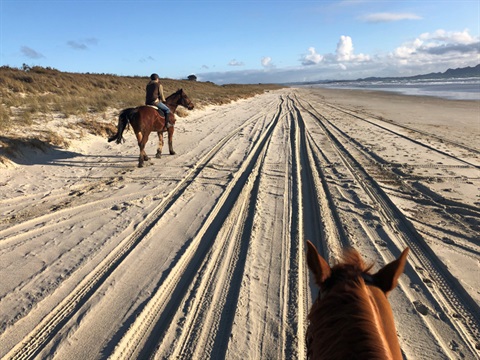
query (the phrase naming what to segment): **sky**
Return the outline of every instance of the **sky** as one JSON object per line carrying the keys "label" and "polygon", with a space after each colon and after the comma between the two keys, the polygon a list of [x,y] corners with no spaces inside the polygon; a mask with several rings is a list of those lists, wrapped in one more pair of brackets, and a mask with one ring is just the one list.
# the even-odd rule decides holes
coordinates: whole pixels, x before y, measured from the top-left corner
{"label": "sky", "polygon": [[344,80],[378,76],[406,76],[445,71],[450,68],[474,66],[480,63],[480,0],[399,0],[291,1],[274,0],[209,0],[0,0],[0,65],[20,68],[24,65],[50,67],[66,72],[85,73],[104,73],[125,76],[147,76],[157,72],[161,78],[183,79],[196,74],[198,81],[211,81],[218,84],[235,83],[281,83],[326,80]]}

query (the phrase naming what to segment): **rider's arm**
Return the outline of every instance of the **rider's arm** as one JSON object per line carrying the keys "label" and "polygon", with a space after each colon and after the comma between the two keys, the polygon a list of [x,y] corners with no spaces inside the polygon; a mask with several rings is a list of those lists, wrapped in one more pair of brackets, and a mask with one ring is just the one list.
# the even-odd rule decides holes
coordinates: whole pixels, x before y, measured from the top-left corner
{"label": "rider's arm", "polygon": [[160,84],[159,86],[160,100],[165,103],[166,101],[163,90],[163,86]]}

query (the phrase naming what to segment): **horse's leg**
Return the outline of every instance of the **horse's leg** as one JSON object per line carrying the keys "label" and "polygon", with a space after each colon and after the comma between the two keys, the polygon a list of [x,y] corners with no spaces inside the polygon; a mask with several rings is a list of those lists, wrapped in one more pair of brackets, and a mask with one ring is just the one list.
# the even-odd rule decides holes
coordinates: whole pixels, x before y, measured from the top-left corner
{"label": "horse's leg", "polygon": [[146,144],[148,140],[148,135],[144,135],[140,132],[139,132],[136,134],[140,151],[138,168],[139,167],[143,167],[144,165],[144,161],[148,161],[149,159],[144,149]]}
{"label": "horse's leg", "polygon": [[169,151],[171,155],[175,155],[176,154],[173,148],[173,140],[174,126],[172,126],[167,130],[168,132],[168,139]]}
{"label": "horse's leg", "polygon": [[163,146],[164,144],[163,136],[163,132],[162,131],[158,131],[158,135],[159,141],[157,149],[156,158],[161,158]]}

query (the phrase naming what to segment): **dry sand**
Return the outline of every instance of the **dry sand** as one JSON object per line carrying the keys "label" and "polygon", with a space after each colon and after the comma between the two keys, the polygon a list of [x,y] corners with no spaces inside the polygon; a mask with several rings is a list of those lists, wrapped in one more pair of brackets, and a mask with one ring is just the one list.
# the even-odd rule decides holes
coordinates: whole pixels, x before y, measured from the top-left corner
{"label": "dry sand", "polygon": [[[70,149],[28,154],[0,172],[0,357],[74,359],[131,358],[304,359],[306,314],[317,291],[310,280],[305,261],[305,239],[311,239],[332,262],[345,246],[355,246],[376,269],[411,247],[407,269],[390,297],[403,354],[408,359],[476,359],[480,353],[479,323],[480,285],[480,102],[446,100],[367,91],[304,89],[274,91],[227,105],[193,111],[177,121],[174,145],[177,155],[153,159],[148,167],[137,169],[138,150],[132,132],[125,133],[126,143],[119,145],[107,143],[106,139],[92,136],[73,141]],[[155,136],[151,136],[146,153],[155,154]]]}

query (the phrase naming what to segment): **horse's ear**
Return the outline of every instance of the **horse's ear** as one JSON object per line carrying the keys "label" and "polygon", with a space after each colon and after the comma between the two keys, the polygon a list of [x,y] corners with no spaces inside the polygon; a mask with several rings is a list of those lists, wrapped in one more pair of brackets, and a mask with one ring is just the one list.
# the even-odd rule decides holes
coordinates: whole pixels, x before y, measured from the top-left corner
{"label": "horse's ear", "polygon": [[311,242],[307,240],[307,262],[308,266],[314,275],[316,284],[321,287],[325,280],[329,278],[331,274],[331,268],[322,256],[318,252],[315,246]]}
{"label": "horse's ear", "polygon": [[409,248],[407,248],[400,254],[399,258],[388,264],[378,271],[373,277],[375,284],[381,288],[383,292],[387,294],[394,289],[397,285],[399,276],[403,273],[407,258]]}

